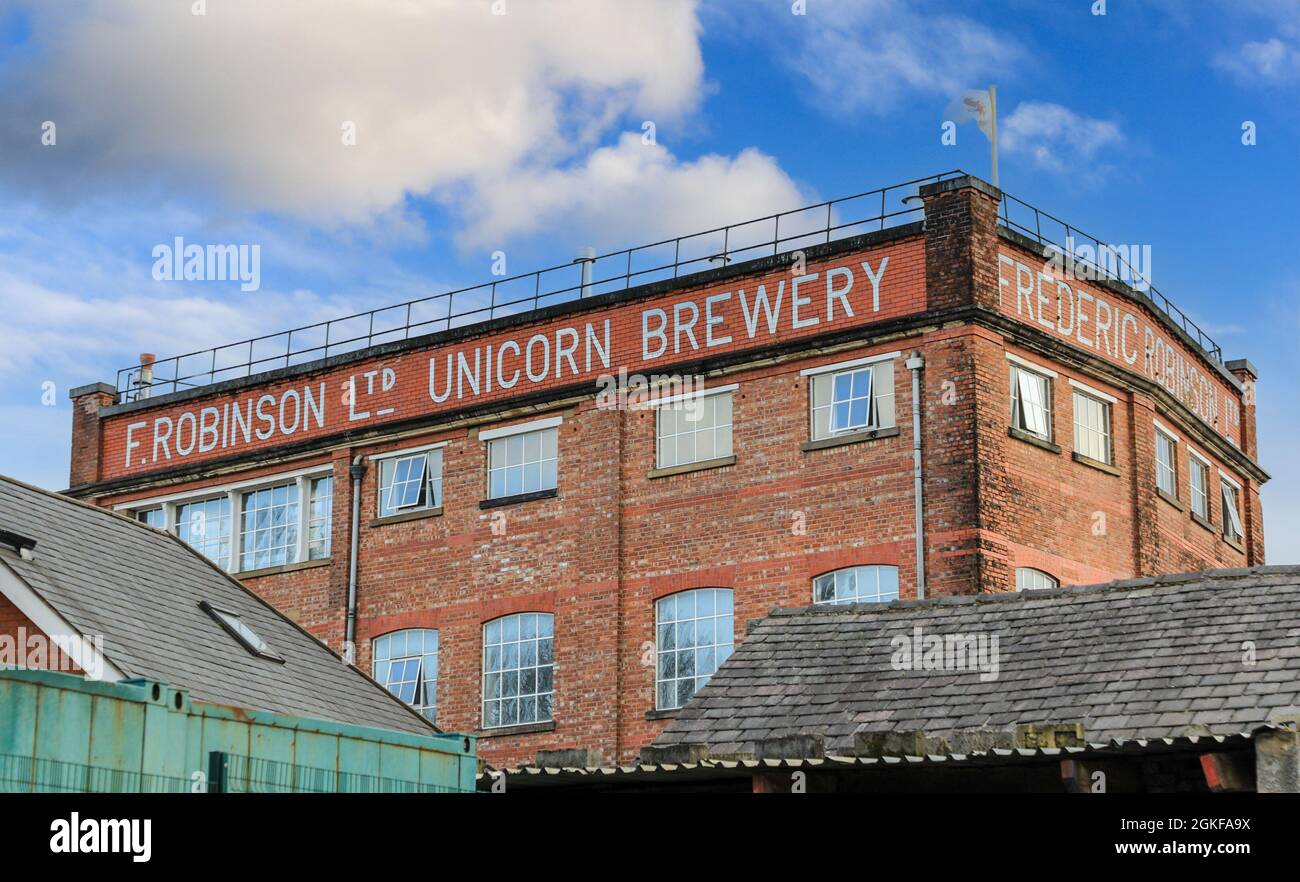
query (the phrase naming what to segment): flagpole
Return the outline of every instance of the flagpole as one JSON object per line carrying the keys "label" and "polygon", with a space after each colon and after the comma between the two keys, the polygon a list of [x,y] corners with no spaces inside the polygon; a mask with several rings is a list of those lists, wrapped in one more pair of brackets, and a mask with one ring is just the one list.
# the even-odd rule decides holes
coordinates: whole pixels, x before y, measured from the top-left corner
{"label": "flagpole", "polygon": [[998,161],[997,116],[996,86],[991,84],[989,88],[991,119],[992,182],[995,188],[999,188]]}

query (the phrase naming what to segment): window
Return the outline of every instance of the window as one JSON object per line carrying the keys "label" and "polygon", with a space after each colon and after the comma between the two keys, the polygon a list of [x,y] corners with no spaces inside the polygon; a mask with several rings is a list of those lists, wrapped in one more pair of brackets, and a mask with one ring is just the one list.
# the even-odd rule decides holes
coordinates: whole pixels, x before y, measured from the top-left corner
{"label": "window", "polygon": [[1189,469],[1190,491],[1191,504],[1193,513],[1208,522],[1210,518],[1209,503],[1209,466],[1194,454],[1190,456]]}
{"label": "window", "polygon": [[1176,449],[1176,440],[1157,428],[1155,437],[1156,443],[1156,481],[1158,489],[1173,498],[1177,498]]}
{"label": "window", "polygon": [[552,719],[553,671],[553,616],[545,613],[524,613],[506,616],[488,623],[484,627],[483,728],[545,722]]}
{"label": "window", "polygon": [[176,532],[178,537],[223,568],[230,568],[231,533],[230,502],[228,495],[222,497],[178,505],[176,511]]}
{"label": "window", "polygon": [[1051,385],[1048,377],[1013,364],[1010,369],[1010,386],[1013,427],[1046,440],[1051,440]]}
{"label": "window", "polygon": [[697,589],[680,592],[656,601],[656,639],[657,655],[656,678],[656,708],[661,709],[680,708],[705,684],[716,670],[732,653],[734,636],[732,591],[727,589]]}
{"label": "window", "polygon": [[824,574],[813,580],[813,604],[841,604],[887,602],[898,600],[898,567],[885,565],[871,565],[843,569]]}
{"label": "window", "polygon": [[1107,464],[1111,464],[1111,416],[1109,404],[1092,396],[1076,390],[1073,395],[1074,445],[1075,452],[1090,459]]}
{"label": "window", "polygon": [[310,508],[308,524],[308,559],[313,560],[329,558],[331,554],[332,528],[332,492],[333,480],[332,475],[312,480],[310,484]]}
{"label": "window", "polygon": [[1244,533],[1238,507],[1239,487],[1225,478],[1221,482],[1221,492],[1223,511],[1223,535],[1232,541],[1240,542]]}
{"label": "window", "polygon": [[1059,581],[1046,572],[1034,568],[1022,567],[1016,570],[1016,591],[1052,589],[1059,587]]}
{"label": "window", "polygon": [[811,376],[811,438],[816,441],[847,433],[893,427],[895,423],[894,368],[892,359],[838,371],[815,374]]}
{"label": "window", "polygon": [[166,529],[166,510],[160,507],[141,511],[136,513],[136,517],[138,521],[156,529]]}
{"label": "window", "polygon": [[657,410],[657,468],[667,468],[732,456],[732,396],[729,392],[706,395],[699,395],[680,401],[658,405]]}
{"label": "window", "polygon": [[374,678],[402,701],[410,705],[431,721],[436,719],[439,636],[438,630],[422,629],[410,629],[381,636],[372,641]]}
{"label": "window", "polygon": [[379,465],[379,490],[378,517],[386,517],[410,511],[441,507],[442,500],[443,451],[441,447],[412,454],[380,460]]}
{"label": "window", "polygon": [[254,655],[274,661],[283,662],[282,658],[272,651],[258,633],[237,614],[214,606],[206,601],[200,601],[200,607],[212,617],[243,646]]}
{"label": "window", "polygon": [[242,519],[240,541],[240,571],[247,571],[290,564],[298,561],[299,491],[296,482],[243,493],[242,498]]}
{"label": "window", "polygon": [[547,428],[488,440],[489,482],[489,498],[495,499],[557,488],[557,452],[558,428]]}

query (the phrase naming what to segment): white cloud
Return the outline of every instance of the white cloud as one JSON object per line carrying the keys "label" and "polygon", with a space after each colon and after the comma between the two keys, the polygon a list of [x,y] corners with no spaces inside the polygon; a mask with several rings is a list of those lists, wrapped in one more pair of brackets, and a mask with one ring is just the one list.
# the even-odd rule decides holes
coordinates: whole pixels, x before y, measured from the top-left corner
{"label": "white cloud", "polygon": [[[771,157],[751,148],[733,157],[710,154],[689,162],[679,162],[664,146],[645,144],[639,134],[627,133],[613,146],[596,150],[581,164],[570,168],[527,171],[507,179],[480,181],[477,201],[470,207],[464,245],[491,246],[503,236],[527,236],[562,225],[573,235],[602,248],[678,236],[802,206],[815,200],[800,191]],[[772,235],[770,226],[758,235]]]}
{"label": "white cloud", "polygon": [[[206,16],[191,15],[189,2],[161,4],[154,0],[99,0],[75,7],[35,7],[35,36],[43,52],[0,106],[10,130],[0,140],[24,161],[9,163],[13,184],[35,173],[44,185],[76,168],[77,188],[107,180],[165,181],[178,193],[211,186],[240,210],[272,210],[320,221],[364,221],[401,206],[404,199],[477,178],[509,175],[516,164],[566,161],[588,149],[619,115],[634,111],[652,120],[687,114],[697,106],[703,72],[693,0],[509,0],[506,15],[493,15],[489,0],[356,0],[326,5],[305,0],[224,0],[208,3]],[[32,135],[46,118],[58,123],[58,146],[41,150]],[[342,145],[342,125],[356,125],[356,147]]]}
{"label": "white cloud", "polygon": [[746,32],[765,35],[773,47],[773,56],[784,60],[812,86],[811,102],[836,115],[861,111],[880,115],[896,109],[906,97],[918,94],[948,98],[968,88],[979,87],[1004,75],[1026,56],[1021,46],[1013,39],[970,18],[924,9],[922,4],[897,0],[816,0],[807,4],[805,16],[790,15],[790,3],[757,4],[746,1],[725,5],[706,22],[721,30],[737,20]]}
{"label": "white cloud", "polygon": [[1215,59],[1216,66],[1230,74],[1243,83],[1250,84],[1280,85],[1300,81],[1300,47],[1276,37],[1267,40],[1246,42],[1234,51],[1220,53]]}
{"label": "white cloud", "polygon": [[1024,155],[1041,169],[1095,177],[1109,168],[1104,160],[1104,150],[1125,144],[1126,138],[1116,123],[1081,115],[1060,104],[1028,100],[1019,104],[1012,113],[999,123],[999,147],[1008,155]]}

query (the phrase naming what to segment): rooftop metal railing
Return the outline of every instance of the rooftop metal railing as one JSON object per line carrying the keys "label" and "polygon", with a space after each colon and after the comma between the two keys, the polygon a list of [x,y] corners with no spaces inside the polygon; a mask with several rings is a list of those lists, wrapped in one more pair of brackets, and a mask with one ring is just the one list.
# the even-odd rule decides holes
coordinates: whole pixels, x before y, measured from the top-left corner
{"label": "rooftop metal railing", "polygon": [[[155,391],[174,392],[300,364],[430,333],[480,324],[500,317],[525,314],[558,304],[675,278],[714,267],[826,243],[923,219],[923,207],[912,200],[921,186],[965,175],[954,170],[709,230],[610,253],[582,257],[568,263],[284,331],[125,368],[117,372],[116,387],[122,402],[147,397]],[[1063,252],[1075,239],[1082,239],[1102,255],[1102,242],[1014,196],[1003,194],[998,219],[1006,227]],[[1148,282],[1147,295],[1212,358],[1222,362],[1221,348],[1200,327]],[[1113,271],[1095,262],[1083,261],[1104,274]],[[1140,278],[1124,258],[1115,255],[1121,266]]]}
{"label": "rooftop metal railing", "polygon": [[[1104,243],[1062,220],[1004,192],[999,211],[999,222],[1006,227],[1054,249],[1077,264],[1083,264],[1094,277],[1121,280],[1141,291],[1198,345],[1213,360],[1223,363],[1222,349],[1203,329],[1150,283],[1150,279],[1133,267],[1125,254],[1125,246]],[[1088,247],[1097,259],[1083,259],[1081,245]]]}
{"label": "rooftop metal railing", "polygon": [[586,257],[564,264],[264,336],[125,368],[116,373],[119,398],[127,402],[154,392],[176,392],[439,331],[475,325],[508,315],[523,314],[561,303],[666,280],[731,263],[808,247],[923,219],[923,207],[903,201],[923,185],[963,175],[954,170],[792,210],[624,250]]}

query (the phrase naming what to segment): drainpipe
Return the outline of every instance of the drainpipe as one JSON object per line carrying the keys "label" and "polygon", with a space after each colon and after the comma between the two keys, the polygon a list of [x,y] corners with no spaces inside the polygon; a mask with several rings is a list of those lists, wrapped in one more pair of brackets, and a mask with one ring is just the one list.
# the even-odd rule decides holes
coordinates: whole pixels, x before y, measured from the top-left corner
{"label": "drainpipe", "polygon": [[351,480],[351,506],[349,576],[346,621],[345,648],[345,656],[348,663],[355,664],[355,646],[357,607],[357,580],[361,484],[365,471],[365,466],[362,456],[358,455],[354,459],[349,469]]}
{"label": "drainpipe", "polygon": [[915,532],[916,554],[916,596],[919,601],[925,599],[926,578],[925,573],[925,550],[923,516],[923,488],[921,432],[922,414],[921,373],[924,366],[924,360],[918,350],[912,354],[906,362],[906,366],[912,373],[913,460],[914,465]]}

